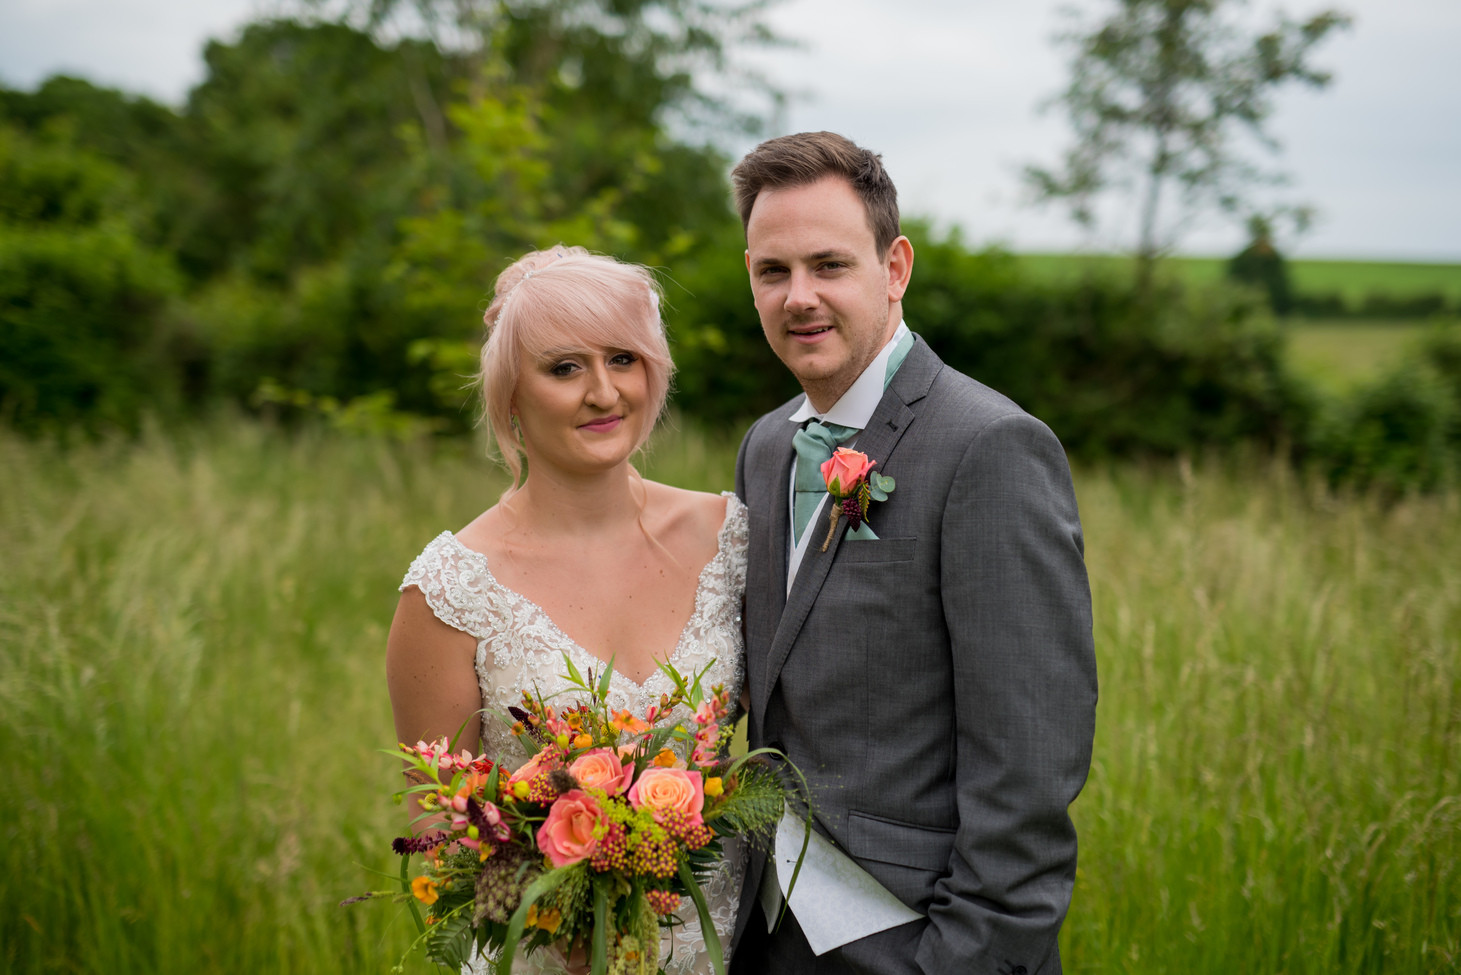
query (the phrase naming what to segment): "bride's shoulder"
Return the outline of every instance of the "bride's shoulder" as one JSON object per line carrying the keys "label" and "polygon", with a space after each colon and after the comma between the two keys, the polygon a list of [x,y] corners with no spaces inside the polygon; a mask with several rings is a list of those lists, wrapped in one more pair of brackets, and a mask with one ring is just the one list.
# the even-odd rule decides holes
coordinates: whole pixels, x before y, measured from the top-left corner
{"label": "bride's shoulder", "polygon": [[657,482],[646,481],[647,504],[658,512],[656,519],[664,530],[689,534],[701,539],[716,539],[723,528],[733,517],[739,504],[732,495],[715,494],[679,488]]}
{"label": "bride's shoulder", "polygon": [[463,547],[471,551],[481,554],[491,562],[497,561],[493,556],[497,554],[496,547],[505,530],[500,505],[494,505],[475,518],[456,532],[454,538]]}

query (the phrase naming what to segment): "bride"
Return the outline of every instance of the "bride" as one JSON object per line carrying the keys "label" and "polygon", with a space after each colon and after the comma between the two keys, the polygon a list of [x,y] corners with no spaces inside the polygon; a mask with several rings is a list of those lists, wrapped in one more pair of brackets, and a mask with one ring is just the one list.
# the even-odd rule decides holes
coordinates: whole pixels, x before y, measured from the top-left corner
{"label": "bride", "polygon": [[[722,684],[739,697],[743,674],[740,615],[745,576],[747,512],[735,496],[692,492],[645,480],[631,467],[630,456],[644,444],[665,404],[672,367],[659,310],[661,294],[647,269],[571,247],[527,254],[500,275],[484,319],[488,328],[481,369],[486,418],[514,484],[499,501],[455,534],[445,530],[414,560],[405,576],[387,647],[387,674],[398,741],[412,742],[453,736],[465,725],[457,747],[480,745],[489,759],[520,765],[521,746],[512,738],[507,710],[524,688],[539,687],[545,696],[566,688],[564,653],[584,672],[614,662],[609,704],[641,713],[673,687],[656,666],[666,660],[688,675],[715,661],[704,686]],[[722,944],[729,944],[741,882],[741,858],[728,842],[726,860],[704,888]],[[694,916],[661,939],[661,963],[670,973],[709,973],[711,966]],[[516,972],[553,971],[548,952],[517,960]]]}

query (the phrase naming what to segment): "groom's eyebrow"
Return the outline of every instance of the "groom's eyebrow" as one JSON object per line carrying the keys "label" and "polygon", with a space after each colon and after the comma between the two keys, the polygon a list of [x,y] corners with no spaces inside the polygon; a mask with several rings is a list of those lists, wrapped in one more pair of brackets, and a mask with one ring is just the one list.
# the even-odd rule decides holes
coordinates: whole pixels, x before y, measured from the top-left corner
{"label": "groom's eyebrow", "polygon": [[[827,260],[834,259],[845,262],[850,262],[852,258],[852,253],[834,249],[827,249],[807,255],[802,259],[809,263],[815,263]],[[753,261],[753,267],[758,268],[770,266],[784,266],[793,262],[775,257],[765,257]]]}

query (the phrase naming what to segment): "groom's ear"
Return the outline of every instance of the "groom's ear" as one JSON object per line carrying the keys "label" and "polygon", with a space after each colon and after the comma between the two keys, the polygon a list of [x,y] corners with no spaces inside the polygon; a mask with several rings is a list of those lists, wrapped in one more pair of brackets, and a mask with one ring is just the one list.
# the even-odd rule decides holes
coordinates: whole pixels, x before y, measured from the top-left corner
{"label": "groom's ear", "polygon": [[906,236],[900,236],[890,244],[886,261],[889,276],[888,285],[888,298],[891,303],[901,301],[909,285],[914,261],[914,252],[911,243]]}
{"label": "groom's ear", "polygon": [[744,258],[747,271],[749,276],[751,268],[749,249],[746,249],[744,253]]}

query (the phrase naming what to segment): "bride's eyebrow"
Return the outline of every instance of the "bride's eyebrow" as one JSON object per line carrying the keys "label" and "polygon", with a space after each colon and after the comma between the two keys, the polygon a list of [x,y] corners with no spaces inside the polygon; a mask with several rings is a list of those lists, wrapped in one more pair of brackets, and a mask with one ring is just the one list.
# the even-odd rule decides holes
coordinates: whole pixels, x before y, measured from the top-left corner
{"label": "bride's eyebrow", "polygon": [[541,361],[556,360],[573,357],[583,356],[591,354],[586,350],[581,348],[560,347],[546,349],[537,354],[537,358]]}

